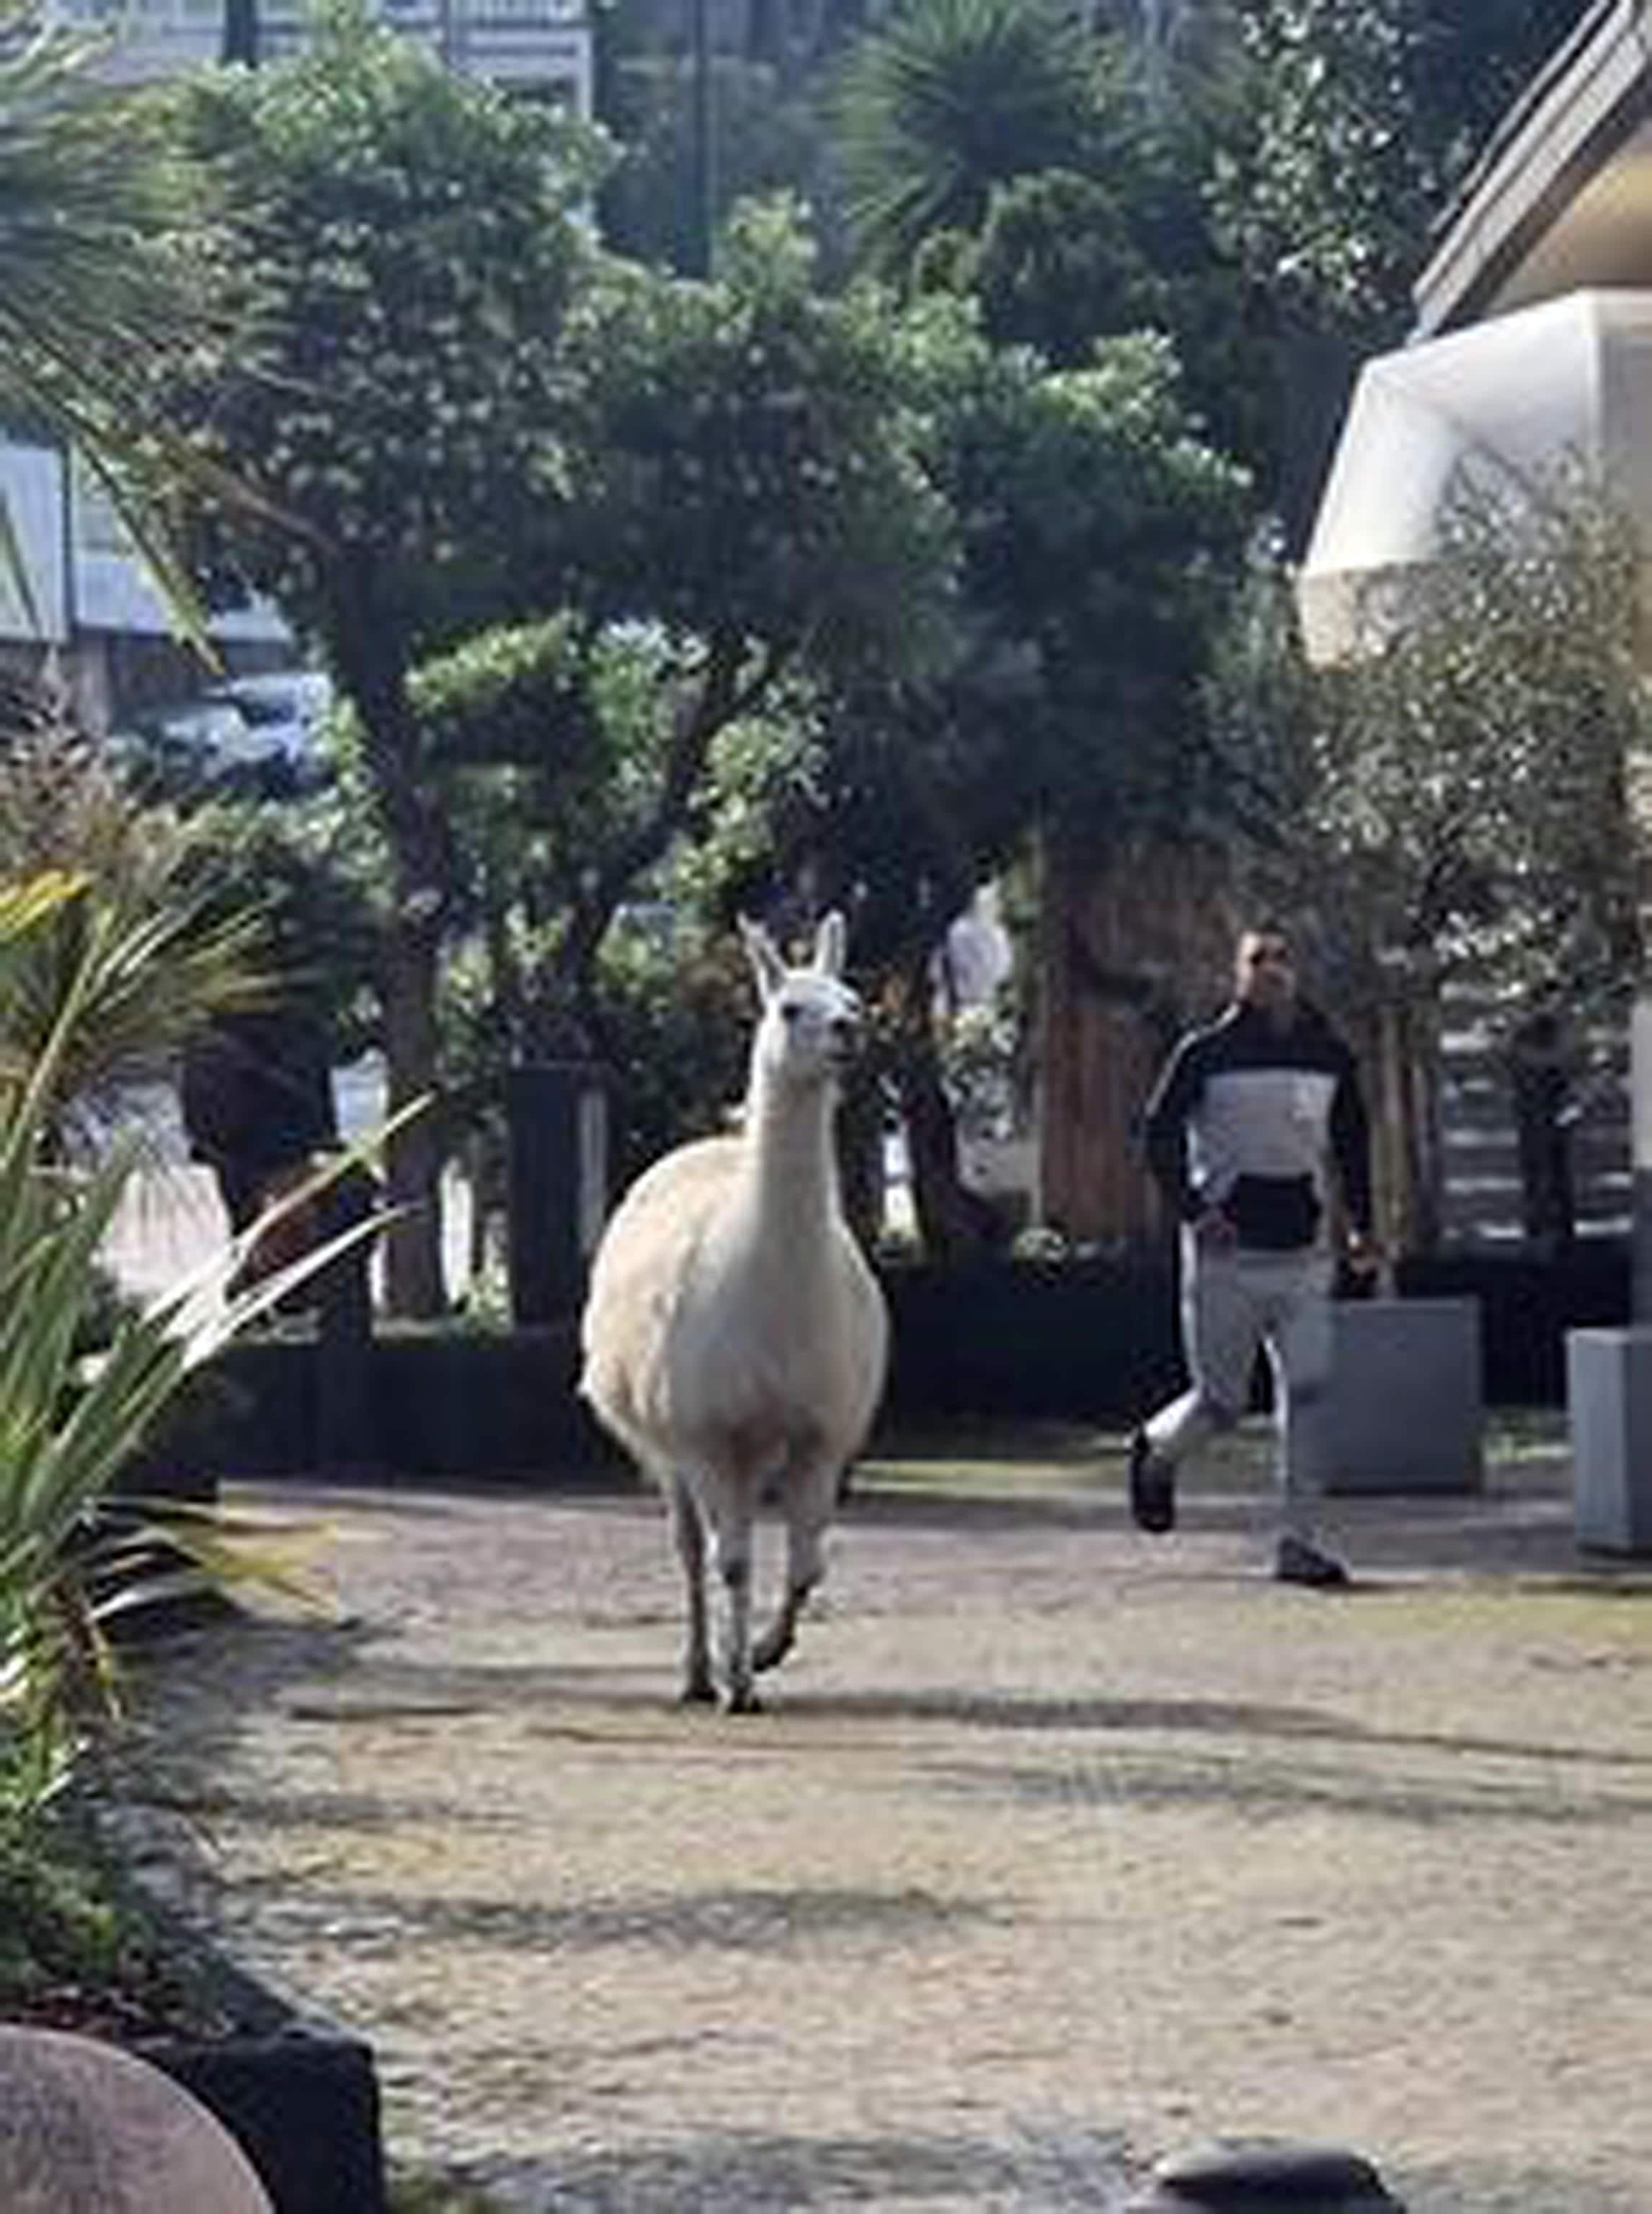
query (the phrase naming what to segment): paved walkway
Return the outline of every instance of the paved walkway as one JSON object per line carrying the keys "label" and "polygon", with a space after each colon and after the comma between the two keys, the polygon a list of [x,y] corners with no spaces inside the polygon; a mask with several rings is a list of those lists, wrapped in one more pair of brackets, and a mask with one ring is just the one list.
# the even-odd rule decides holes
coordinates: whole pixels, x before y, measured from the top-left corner
{"label": "paved walkway", "polygon": [[248,1492],[248,1502],[327,1526],[320,1556],[347,1622],[269,1619],[187,1642],[165,1662],[149,1773],[155,1801],[210,1842],[211,1905],[239,1953],[376,2043],[393,2157],[462,2172],[513,2210],[1106,2209],[1157,2154],[1216,2133],[1325,2138],[1367,2153],[1416,2214],[1648,2214],[1652,2195],[1652,1569],[1579,1562],[1558,1450],[1500,1461],[1484,1500],[1350,1502],[1341,1519],[1363,1587],[1340,1599],[1276,1587],[1259,1574],[1268,1509],[1247,1448],[1185,1504],[1183,1532],[1154,1542],[1128,1526],[1116,1439],[1098,1464],[1067,1437],[872,1465],[840,1524],[831,1583],[762,1716],[735,1721],[676,1709],[676,1578],[656,1502],[635,1493]]}

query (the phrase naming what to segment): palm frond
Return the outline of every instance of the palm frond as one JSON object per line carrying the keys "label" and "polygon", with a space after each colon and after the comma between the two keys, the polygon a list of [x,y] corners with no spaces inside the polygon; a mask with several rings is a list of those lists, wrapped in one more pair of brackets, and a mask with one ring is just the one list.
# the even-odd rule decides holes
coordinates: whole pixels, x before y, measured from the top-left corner
{"label": "palm frond", "polygon": [[833,101],[851,235],[861,260],[883,274],[903,278],[924,239],[940,229],[978,229],[996,186],[1032,170],[1076,166],[1082,162],[1093,117],[1094,51],[1080,19],[1046,0],[910,0],[890,21],[864,36],[850,54]]}
{"label": "palm frond", "polygon": [[[181,1517],[122,1502],[112,1519],[100,1511],[109,1487],[173,1400],[188,1373],[300,1283],[378,1232],[379,1220],[361,1221],[262,1281],[226,1294],[224,1284],[273,1214],[144,1312],[123,1314],[105,1348],[89,1361],[82,1349],[98,1284],[97,1256],[132,1172],[132,1149],[122,1147],[83,1171],[53,1165],[52,1131],[75,1070],[86,1063],[85,1031],[109,1018],[112,974],[142,1002],[142,972],[172,957],[164,927],[124,927],[86,904],[89,888],[64,876],[0,891],[0,1004],[16,1004],[15,972],[66,916],[84,925],[50,1012],[42,1004],[38,1038],[0,1074],[0,1768],[43,1793],[73,1760],[92,1706],[113,1697],[115,1678],[104,1627],[111,1615],[163,1591],[252,1574],[295,1589],[285,1564],[246,1553],[231,1526],[187,1509]],[[365,1143],[336,1157],[282,1208],[304,1205],[327,1181],[364,1159]],[[143,1564],[158,1545],[170,1564],[154,1574]]]}
{"label": "palm frond", "polygon": [[[27,0],[0,0],[0,423],[14,437],[76,450],[104,482],[178,627],[211,659],[203,610],[160,525],[168,488],[188,458],[161,450],[151,436],[145,394],[156,365],[199,327],[205,310],[190,255],[177,248],[192,227],[192,174],[172,154],[153,95],[99,83],[90,68],[107,40],[42,24]],[[0,561],[27,605],[29,589],[8,519],[0,529]]]}

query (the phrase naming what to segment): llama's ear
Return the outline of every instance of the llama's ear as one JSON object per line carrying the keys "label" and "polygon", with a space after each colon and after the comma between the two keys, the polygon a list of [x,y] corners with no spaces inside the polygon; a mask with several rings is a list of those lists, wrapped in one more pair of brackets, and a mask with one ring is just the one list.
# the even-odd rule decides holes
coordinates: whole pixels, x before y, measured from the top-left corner
{"label": "llama's ear", "polygon": [[813,967],[817,973],[835,979],[841,976],[846,955],[846,927],[841,911],[833,910],[823,917],[818,927],[813,956]]}
{"label": "llama's ear", "polygon": [[786,972],[786,965],[768,932],[762,926],[743,915],[737,919],[740,934],[762,996],[766,1000],[778,989]]}

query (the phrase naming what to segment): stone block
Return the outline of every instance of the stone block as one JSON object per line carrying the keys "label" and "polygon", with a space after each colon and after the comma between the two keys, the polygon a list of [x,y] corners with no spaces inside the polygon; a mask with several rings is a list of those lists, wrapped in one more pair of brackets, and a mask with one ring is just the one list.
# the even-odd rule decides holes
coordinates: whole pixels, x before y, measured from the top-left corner
{"label": "stone block", "polygon": [[1461,1494],[1479,1491],[1484,1483],[1484,1405],[1478,1301],[1472,1298],[1380,1299],[1333,1301],[1333,1363],[1326,1421],[1327,1491],[1333,1495],[1392,1493]]}
{"label": "stone block", "polygon": [[9,2214],[271,2214],[271,2202],[235,2139],[202,2105],[161,2070],[118,2047],[67,2033],[0,2025],[0,2205]]}
{"label": "stone block", "polygon": [[1567,1404],[1573,1468],[1574,1528],[1576,1542],[1582,1549],[1630,1554],[1652,1552],[1652,1326],[1573,1330],[1567,1335]]}

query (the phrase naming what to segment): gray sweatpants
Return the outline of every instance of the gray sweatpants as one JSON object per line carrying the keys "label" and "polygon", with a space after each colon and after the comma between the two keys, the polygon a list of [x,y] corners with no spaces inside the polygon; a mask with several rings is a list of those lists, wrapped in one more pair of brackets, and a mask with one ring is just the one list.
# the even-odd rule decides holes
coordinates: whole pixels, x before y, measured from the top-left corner
{"label": "gray sweatpants", "polygon": [[1215,1431],[1233,1427],[1245,1410],[1257,1350],[1265,1346],[1273,1379],[1282,1527],[1297,1537],[1310,1538],[1324,1481],[1323,1407],[1331,1361],[1331,1294],[1333,1277],[1332,1256],[1319,1245],[1282,1253],[1199,1245],[1186,1228],[1182,1234],[1181,1316],[1184,1352],[1191,1379],[1190,1390],[1157,1411],[1144,1427],[1152,1452],[1173,1464],[1196,1453]]}

